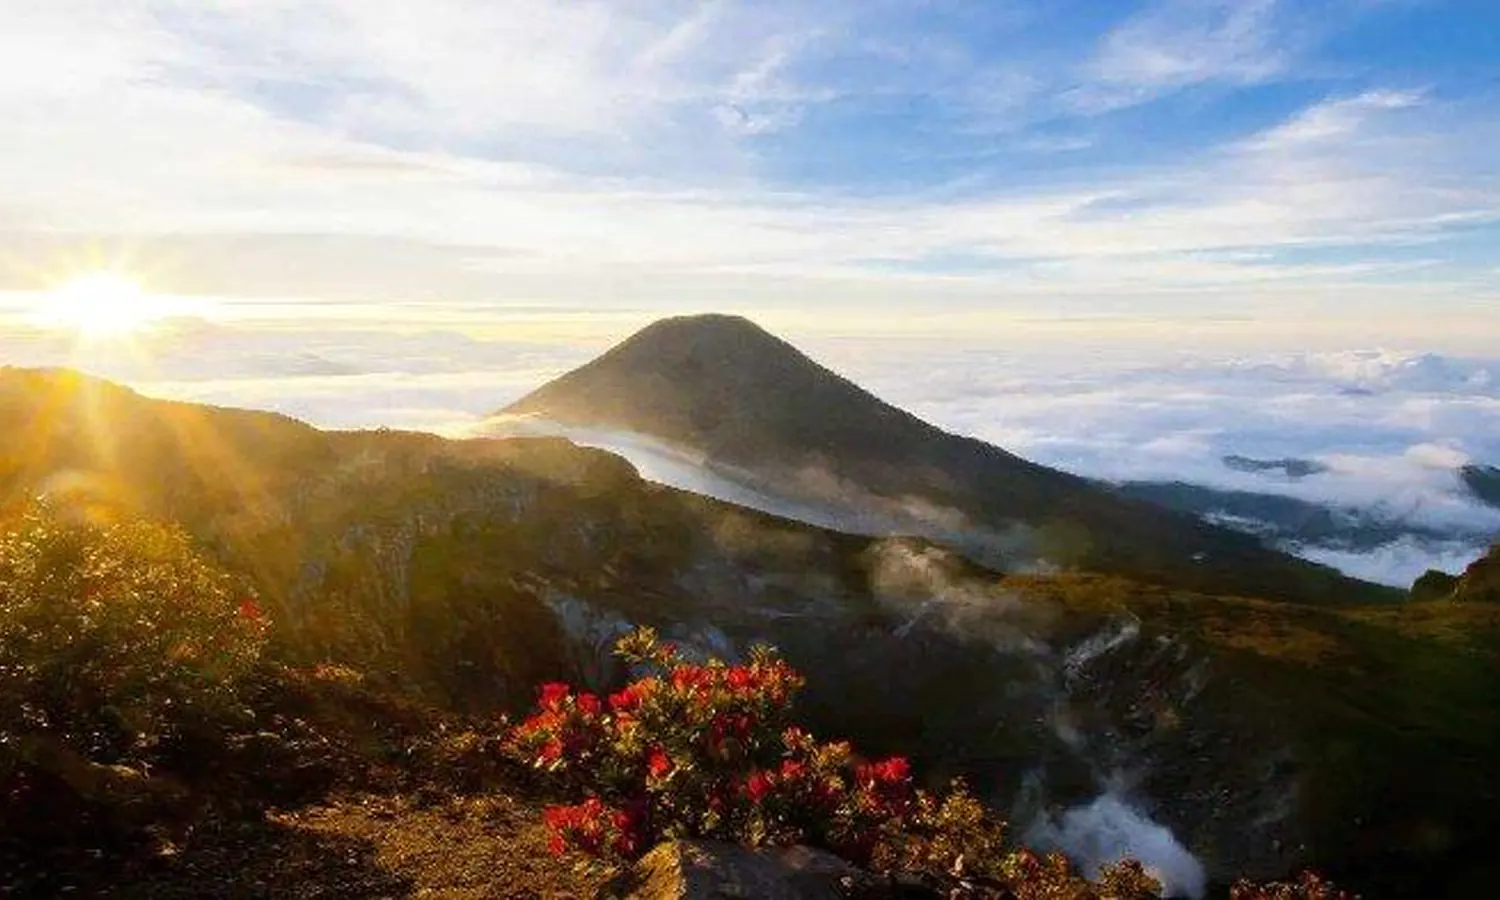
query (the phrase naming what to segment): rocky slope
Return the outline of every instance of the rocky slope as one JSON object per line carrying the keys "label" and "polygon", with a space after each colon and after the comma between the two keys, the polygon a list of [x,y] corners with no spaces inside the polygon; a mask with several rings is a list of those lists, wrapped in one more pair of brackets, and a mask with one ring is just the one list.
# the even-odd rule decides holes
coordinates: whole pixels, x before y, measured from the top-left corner
{"label": "rocky slope", "polygon": [[0,372],[0,496],[13,501],[41,493],[104,518],[124,510],[177,522],[258,585],[275,625],[275,652],[288,661],[346,663],[423,700],[458,710],[521,709],[539,681],[561,678],[607,687],[623,675],[607,652],[611,639],[634,623],[654,625],[692,649],[733,656],[757,641],[775,642],[810,679],[804,712],[820,733],[851,735],[872,752],[906,751],[934,775],[962,774],[1040,835],[1067,835],[1068,812],[1089,811],[1101,796],[1171,829],[1215,879],[1277,874],[1311,861],[1360,887],[1389,865],[1420,883],[1481,877],[1484,858],[1471,850],[1495,823],[1497,777],[1486,763],[1496,745],[1497,608],[1321,608],[1229,598],[1098,575],[999,575],[925,540],[859,537],[821,530],[649,484],[618,458],[556,440],[446,441],[422,434],[321,432],[279,416],[152,401],[115,386],[65,372]]}
{"label": "rocky slope", "polygon": [[1445,601],[1457,603],[1500,603],[1500,543],[1496,543],[1486,554],[1469,565],[1461,575],[1456,576],[1443,572],[1431,570],[1418,579],[1412,590],[1413,598],[1425,601]]}

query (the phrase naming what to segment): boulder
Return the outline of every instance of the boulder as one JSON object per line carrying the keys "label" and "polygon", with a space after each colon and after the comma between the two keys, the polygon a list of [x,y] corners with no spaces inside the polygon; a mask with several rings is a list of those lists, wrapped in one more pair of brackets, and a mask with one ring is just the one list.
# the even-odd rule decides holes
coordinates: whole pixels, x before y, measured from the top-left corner
{"label": "boulder", "polygon": [[779,848],[758,850],[735,844],[705,841],[678,841],[659,845],[628,871],[598,892],[600,900],[792,900],[835,900],[849,896],[857,884],[870,876],[831,853],[804,847]]}
{"label": "boulder", "polygon": [[1411,599],[1420,602],[1439,600],[1451,600],[1459,584],[1459,577],[1438,570],[1430,569],[1415,581],[1411,589]]}

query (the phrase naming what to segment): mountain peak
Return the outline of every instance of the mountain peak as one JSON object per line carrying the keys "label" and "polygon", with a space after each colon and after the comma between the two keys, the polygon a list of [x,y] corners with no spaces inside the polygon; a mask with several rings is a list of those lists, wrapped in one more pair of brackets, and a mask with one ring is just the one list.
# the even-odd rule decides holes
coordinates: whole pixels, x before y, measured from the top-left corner
{"label": "mountain peak", "polygon": [[786,449],[807,445],[833,447],[878,445],[893,421],[911,427],[921,423],[854,385],[748,319],[739,316],[712,314],[667,318],[651,324],[586,365],[546,385],[505,409],[503,413],[535,415],[562,423],[627,430],[696,448],[721,461],[749,463],[777,459],[789,461]]}
{"label": "mountain peak", "polygon": [[646,327],[591,362],[547,384],[501,411],[595,431],[631,432],[693,451],[711,468],[762,494],[851,514],[875,511],[894,516],[912,533],[997,547],[1002,556],[1029,553],[1010,549],[1017,541],[1033,548],[1039,559],[1193,588],[1309,599],[1356,594],[1364,587],[1262,546],[1255,538],[1214,527],[1192,517],[1128,499],[1072,475],[1023,460],[994,445],[947,432],[877,398],[745,318],[722,314],[668,318]]}
{"label": "mountain peak", "polygon": [[747,317],[735,314],[711,313],[702,313],[669,317],[657,320],[634,334],[626,343],[663,339],[700,339],[719,338],[780,341],[776,337]]}
{"label": "mountain peak", "polygon": [[600,361],[617,368],[627,367],[633,370],[670,370],[685,367],[691,370],[682,374],[702,375],[717,372],[739,378],[753,376],[754,370],[770,365],[786,366],[794,358],[802,365],[812,364],[800,351],[745,317],[725,314],[699,314],[661,319],[640,330],[607,353]]}

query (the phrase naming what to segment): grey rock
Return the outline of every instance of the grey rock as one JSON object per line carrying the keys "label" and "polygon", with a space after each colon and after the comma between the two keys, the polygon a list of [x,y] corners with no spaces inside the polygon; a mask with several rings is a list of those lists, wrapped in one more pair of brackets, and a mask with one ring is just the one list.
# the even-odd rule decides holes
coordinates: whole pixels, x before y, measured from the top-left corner
{"label": "grey rock", "polygon": [[784,900],[833,900],[847,896],[847,887],[869,876],[847,862],[827,852],[804,847],[758,850],[734,844],[704,841],[678,841],[660,845],[640,860],[633,868],[599,891],[600,900]]}

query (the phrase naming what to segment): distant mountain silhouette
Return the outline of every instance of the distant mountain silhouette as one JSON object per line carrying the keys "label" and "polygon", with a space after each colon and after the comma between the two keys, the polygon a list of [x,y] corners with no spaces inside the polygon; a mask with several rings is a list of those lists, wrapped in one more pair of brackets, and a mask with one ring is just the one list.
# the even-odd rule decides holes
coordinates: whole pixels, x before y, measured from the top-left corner
{"label": "distant mountain silhouette", "polygon": [[1277,459],[1260,459],[1234,454],[1223,456],[1222,461],[1227,468],[1237,471],[1251,473],[1278,473],[1290,479],[1298,479],[1327,472],[1329,467],[1316,461],[1288,457]]}
{"label": "distant mountain silhouette", "polygon": [[1181,482],[1131,481],[1117,484],[1099,483],[1122,495],[1153,503],[1258,536],[1279,546],[1294,545],[1319,547],[1366,554],[1395,541],[1407,540],[1419,543],[1485,543],[1493,536],[1487,531],[1455,524],[1444,527],[1422,524],[1378,508],[1364,509],[1311,501],[1274,493],[1225,489]]}
{"label": "distant mountain silhouette", "polygon": [[870,501],[912,511],[913,530],[949,539],[964,532],[988,534],[1019,558],[1029,552],[1064,566],[1130,575],[1177,587],[1317,602],[1391,596],[1382,590],[1267,548],[1256,538],[1206,524],[1192,516],[1121,496],[1082,478],[1030,462],[985,442],[944,431],[874,396],[743,317],[704,315],[666,319],[652,324],[593,361],[553,381],[501,411],[505,415],[530,415],[571,426],[631,431],[701,452],[711,465],[792,499],[855,503]]}
{"label": "distant mountain silhouette", "polygon": [[1491,506],[1500,508],[1500,467],[1475,464],[1462,466],[1460,473],[1460,478],[1467,490],[1477,499]]}

